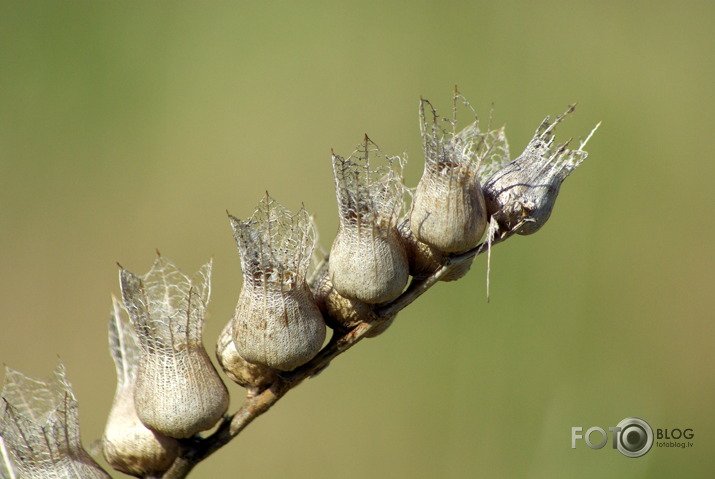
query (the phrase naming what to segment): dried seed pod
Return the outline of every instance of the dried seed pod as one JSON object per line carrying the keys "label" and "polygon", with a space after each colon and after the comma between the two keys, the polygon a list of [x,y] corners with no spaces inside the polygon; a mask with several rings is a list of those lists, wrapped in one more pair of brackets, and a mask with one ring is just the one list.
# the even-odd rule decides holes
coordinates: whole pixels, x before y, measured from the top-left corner
{"label": "dried seed pod", "polygon": [[[410,274],[416,279],[423,279],[435,272],[444,262],[447,256],[446,254],[429,245],[418,240],[413,233],[410,226],[410,220],[407,218],[402,221],[398,227],[398,231],[402,240],[408,255],[410,267]],[[472,257],[464,262],[454,265],[450,271],[439,279],[446,282],[459,280],[466,275],[470,269],[475,257]]]}
{"label": "dried seed pod", "polygon": [[229,321],[220,334],[217,341],[216,354],[218,361],[222,368],[229,378],[241,386],[247,389],[249,397],[254,395],[269,386],[278,377],[278,371],[270,367],[264,365],[251,363],[241,357],[236,349],[233,338],[233,321]]}
{"label": "dried seed pod", "polygon": [[77,401],[66,378],[64,366],[60,363],[49,380],[38,380],[6,367],[6,381],[0,406],[0,434],[4,448],[12,459],[13,466],[19,477],[50,479],[112,479],[91,457],[82,446],[80,438]]}
{"label": "dried seed pod", "polygon": [[585,140],[581,142],[577,150],[567,150],[568,142],[554,147],[554,129],[566,116],[574,111],[575,105],[571,105],[567,111],[552,122],[549,117],[544,120],[522,154],[517,158],[492,174],[490,178],[485,182],[483,190],[486,200],[489,216],[493,215],[498,223],[500,236],[516,233],[523,235],[532,234],[539,230],[549,218],[554,206],[561,184],[568,176],[588,155],[582,149],[600,124],[596,126]]}
{"label": "dried seed pod", "polygon": [[214,426],[227,410],[229,398],[227,390],[210,360],[202,343],[202,331],[206,308],[210,295],[211,261],[203,266],[193,278],[186,276],[169,260],[159,255],[148,273],[141,278],[122,268],[120,275],[123,299],[138,337],[141,349],[134,396],[136,410],[141,421],[149,428],[169,437],[186,438]]}
{"label": "dried seed pod", "polygon": [[[332,160],[335,179],[340,223],[338,232],[331,249],[329,268],[331,282],[342,296],[371,304],[384,302],[395,298],[404,290],[409,274],[407,256],[396,229],[397,218],[404,206],[404,189],[401,178],[401,161],[399,157],[382,157],[376,145],[366,135],[364,144],[347,159],[333,154]],[[372,168],[369,155],[386,160],[386,165]]]}
{"label": "dried seed pod", "polygon": [[[468,103],[455,90],[453,114],[449,130],[443,129],[440,124],[441,120],[427,100],[420,100],[420,121],[425,157],[424,171],[415,191],[410,215],[411,229],[418,240],[444,252],[460,252],[476,246],[484,233],[487,221],[486,209],[478,174],[481,163],[485,158],[502,154],[506,144],[502,129],[482,132],[475,113],[475,121],[457,133],[457,103],[459,99],[471,109]],[[425,118],[425,106],[430,108],[431,120]]]}
{"label": "dried seed pod", "polygon": [[247,361],[281,370],[291,370],[312,359],[321,348],[325,338],[325,323],[306,282],[306,275],[315,243],[315,229],[310,217],[303,207],[295,216],[266,194],[252,217],[245,222],[230,216],[241,259],[244,280],[233,320],[234,345],[239,355]]}
{"label": "dried seed pod", "polygon": [[160,434],[147,428],[139,419],[134,404],[134,395],[137,369],[140,354],[139,341],[134,330],[126,316],[126,312],[116,298],[113,297],[113,309],[109,324],[109,334],[110,352],[115,364],[117,376],[117,388],[102,439],[103,453],[106,460],[114,469],[136,477],[158,476],[170,467],[180,452],[180,446],[177,440]]}

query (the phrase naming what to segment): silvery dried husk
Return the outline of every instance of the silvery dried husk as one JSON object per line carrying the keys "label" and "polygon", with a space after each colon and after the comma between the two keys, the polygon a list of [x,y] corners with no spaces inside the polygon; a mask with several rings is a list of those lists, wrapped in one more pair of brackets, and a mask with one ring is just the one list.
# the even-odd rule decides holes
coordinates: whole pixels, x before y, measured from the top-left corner
{"label": "silvery dried husk", "polygon": [[278,370],[264,365],[251,363],[247,361],[239,355],[234,343],[233,336],[233,322],[231,319],[221,332],[217,341],[216,354],[218,361],[222,368],[229,378],[241,386],[247,389],[249,397],[253,396],[270,385],[278,377]]}
{"label": "silvery dried husk", "polygon": [[500,227],[499,235],[503,237],[515,233],[523,235],[535,233],[546,223],[552,211],[562,183],[570,173],[578,167],[587,156],[583,148],[598,127],[594,128],[586,139],[581,142],[577,150],[567,150],[568,142],[554,146],[554,129],[566,116],[574,111],[575,105],[571,105],[568,110],[553,121],[548,117],[544,120],[522,154],[518,158],[495,171],[484,184],[483,190],[489,215],[494,216]]}
{"label": "silvery dried husk", "polygon": [[147,428],[138,418],[134,402],[136,376],[140,355],[139,341],[124,309],[117,299],[113,297],[113,308],[109,323],[109,336],[110,352],[116,368],[117,378],[117,388],[102,439],[103,456],[114,469],[137,477],[156,476],[165,471],[170,467],[180,452],[180,446],[177,440],[160,434]]}
{"label": "silvery dried husk", "polygon": [[123,299],[140,342],[141,351],[134,395],[136,411],[141,421],[149,428],[169,437],[186,438],[214,426],[227,410],[229,398],[227,390],[210,360],[202,343],[202,330],[210,293],[211,262],[207,263],[191,278],[185,275],[168,259],[159,255],[148,273],[140,277],[124,269],[120,273]]}
{"label": "silvery dried husk", "polygon": [[[410,268],[410,274],[416,279],[423,279],[435,272],[444,262],[447,257],[447,254],[417,239],[411,229],[409,218],[405,218],[398,227],[398,230],[408,255]],[[465,276],[469,271],[474,260],[474,256],[464,262],[454,265],[450,271],[440,278],[440,281],[455,281]]]}
{"label": "silvery dried husk", "polygon": [[[414,193],[410,216],[412,232],[418,240],[444,252],[461,252],[477,245],[485,230],[487,219],[485,204],[478,175],[482,162],[491,163],[494,157],[501,158],[509,149],[502,129],[481,131],[478,118],[464,98],[455,91],[453,115],[451,120],[440,118],[427,100],[420,100],[420,122],[425,161],[423,174]],[[463,102],[474,115],[475,121],[460,131],[457,131],[457,102]],[[425,112],[425,107],[429,107],[429,119]],[[445,121],[449,125],[446,129],[441,126]]]}
{"label": "silvery dried husk", "polygon": [[12,463],[6,470],[13,468],[19,477],[50,479],[110,479],[109,475],[95,462],[82,446],[80,436],[78,417],[78,404],[65,375],[64,366],[60,363],[49,380],[38,380],[6,367],[6,377],[0,407],[0,434],[3,440],[3,452],[9,456],[2,461]]}
{"label": "silvery dried husk", "polygon": [[[395,298],[403,291],[409,276],[407,256],[396,229],[397,218],[404,208],[404,188],[401,177],[402,161],[399,157],[384,157],[374,143],[365,136],[365,142],[347,159],[336,155],[332,157],[340,224],[338,232],[331,249],[329,268],[330,279],[334,287],[342,296],[371,304],[384,302]],[[384,163],[376,167],[378,160]]]}
{"label": "silvery dried husk", "polygon": [[313,358],[321,348],[325,338],[325,323],[306,282],[306,276],[315,244],[316,233],[312,220],[303,207],[294,216],[267,194],[251,218],[244,222],[234,217],[230,217],[241,259],[244,280],[233,320],[234,344],[239,355],[247,361],[281,370],[292,370]]}

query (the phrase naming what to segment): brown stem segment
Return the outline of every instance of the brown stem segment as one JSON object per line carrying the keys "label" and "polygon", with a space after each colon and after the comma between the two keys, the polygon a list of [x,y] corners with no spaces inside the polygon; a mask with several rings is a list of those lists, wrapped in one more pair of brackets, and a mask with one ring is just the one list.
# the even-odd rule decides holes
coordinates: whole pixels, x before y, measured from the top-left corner
{"label": "brown stem segment", "polygon": [[[405,291],[397,298],[387,303],[375,306],[375,312],[380,319],[371,323],[363,322],[348,332],[340,335],[335,333],[328,344],[310,361],[292,371],[283,374],[276,379],[271,386],[248,398],[235,414],[224,417],[216,431],[207,437],[198,436],[182,441],[183,451],[168,471],[163,475],[163,479],[184,479],[196,465],[229,442],[254,420],[267,411],[289,391],[307,379],[318,374],[330,364],[332,360],[362,340],[370,330],[392,317],[412,303],[435,284],[456,265],[487,251],[487,243],[483,243],[462,253],[449,256],[443,265],[429,276],[421,280],[413,280]],[[493,240],[491,246],[507,238],[501,237]]]}

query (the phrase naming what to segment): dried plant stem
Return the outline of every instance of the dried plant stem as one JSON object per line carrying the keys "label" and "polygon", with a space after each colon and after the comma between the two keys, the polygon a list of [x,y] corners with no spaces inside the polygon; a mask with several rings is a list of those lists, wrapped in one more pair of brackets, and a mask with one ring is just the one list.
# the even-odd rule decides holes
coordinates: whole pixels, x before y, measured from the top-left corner
{"label": "dried plant stem", "polygon": [[[325,347],[310,361],[292,371],[282,374],[267,388],[254,395],[250,395],[235,414],[224,417],[216,431],[207,437],[196,436],[182,441],[183,452],[168,471],[164,474],[163,479],[181,479],[186,477],[197,464],[228,443],[253,421],[267,411],[288,392],[306,379],[316,375],[326,368],[334,358],[346,351],[363,339],[370,330],[392,317],[409,305],[433,286],[455,266],[487,251],[487,243],[483,243],[465,252],[449,256],[441,267],[424,279],[412,281],[409,286],[400,296],[389,302],[375,307],[375,312],[380,319],[371,323],[363,322],[348,332],[340,335],[336,333]],[[492,246],[507,238],[503,237],[492,240]]]}

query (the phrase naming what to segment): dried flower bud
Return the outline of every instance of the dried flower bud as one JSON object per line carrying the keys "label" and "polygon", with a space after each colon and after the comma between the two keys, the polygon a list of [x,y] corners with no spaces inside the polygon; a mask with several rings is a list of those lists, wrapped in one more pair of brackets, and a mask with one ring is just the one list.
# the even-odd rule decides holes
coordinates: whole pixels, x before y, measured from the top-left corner
{"label": "dried flower bud", "polygon": [[137,373],[134,399],[138,417],[147,427],[169,437],[186,438],[214,426],[228,408],[228,393],[210,360],[202,343],[202,333],[205,314],[210,295],[211,261],[203,266],[193,278],[186,276],[169,260],[159,256],[148,273],[141,278],[122,268],[120,275],[123,299],[140,342],[141,352]]}
{"label": "dried flower bud", "polygon": [[[371,304],[384,302],[395,298],[403,291],[408,279],[408,263],[405,250],[400,241],[396,228],[397,217],[404,207],[404,189],[401,178],[402,163],[399,157],[381,157],[376,145],[366,135],[364,144],[347,159],[334,154],[332,159],[336,188],[340,223],[338,232],[331,249],[329,268],[331,282],[342,296]],[[385,159],[388,164],[373,168],[369,157],[371,153],[376,157]]]}
{"label": "dried flower bud", "polygon": [[295,216],[266,194],[251,218],[244,222],[234,217],[230,217],[241,259],[244,280],[234,316],[234,344],[239,355],[247,361],[281,370],[292,370],[313,358],[321,348],[325,338],[325,324],[306,282],[307,271],[315,244],[315,229],[310,217],[303,207]]}
{"label": "dried flower bud", "polygon": [[140,356],[139,341],[133,328],[126,316],[126,312],[117,299],[113,297],[113,309],[109,324],[109,334],[110,352],[115,364],[117,376],[117,388],[102,439],[103,453],[106,460],[116,470],[139,477],[156,476],[168,469],[179,454],[180,446],[177,440],[160,434],[147,428],[139,419],[134,404],[134,396],[137,368]]}
{"label": "dried flower bud", "polygon": [[60,364],[55,370],[52,377],[47,380],[35,379],[6,367],[6,383],[2,393],[3,402],[0,406],[0,434],[4,447],[11,457],[19,477],[50,479],[111,479],[109,475],[92,459],[82,446],[80,438],[77,401],[65,376],[64,366]]}
{"label": "dried flower bud", "polygon": [[217,342],[216,351],[216,355],[219,363],[226,374],[235,382],[248,390],[248,397],[252,396],[269,386],[278,377],[278,371],[270,367],[260,364],[250,363],[241,357],[236,349],[233,338],[233,321],[229,321],[220,334]]}
{"label": "dried flower bud", "polygon": [[[476,246],[483,235],[487,220],[485,204],[478,176],[478,170],[483,159],[500,152],[499,147],[505,143],[502,129],[482,132],[475,114],[475,121],[457,133],[457,101],[461,100],[470,108],[468,103],[455,90],[453,117],[448,131],[441,127],[439,118],[429,102],[422,99],[420,103],[420,121],[425,157],[424,171],[415,191],[410,216],[412,232],[418,240],[444,252],[460,252]],[[425,106],[430,106],[432,120],[425,119]]]}
{"label": "dried flower bud", "polygon": [[[405,218],[398,227],[398,231],[402,240],[408,255],[410,268],[410,274],[416,279],[423,279],[435,272],[438,268],[442,266],[447,256],[447,254],[438,250],[431,246],[418,240],[411,230],[409,218]],[[455,281],[465,276],[469,271],[474,260],[474,256],[464,262],[454,265],[450,271],[440,278],[440,281]]]}
{"label": "dried flower bud", "polygon": [[500,236],[516,233],[523,235],[535,233],[546,223],[553,209],[561,184],[576,167],[587,157],[587,153],[582,149],[595,131],[598,124],[576,150],[567,150],[568,142],[555,146],[553,133],[555,128],[566,116],[574,111],[575,105],[571,105],[567,111],[552,122],[549,117],[544,120],[522,154],[517,158],[492,174],[490,178],[485,182],[483,190],[486,200],[489,216],[493,215],[498,223]]}

